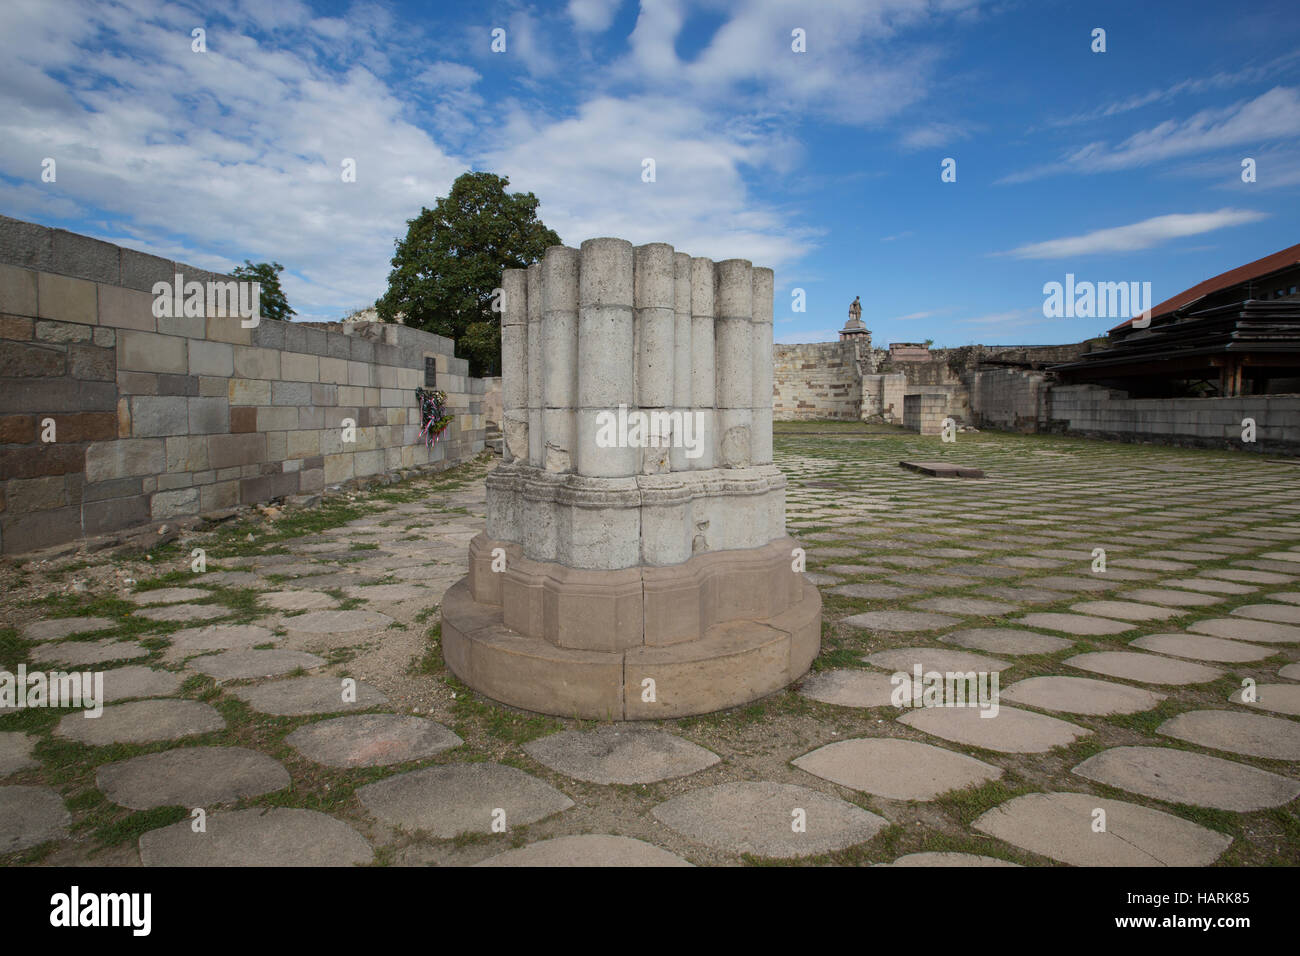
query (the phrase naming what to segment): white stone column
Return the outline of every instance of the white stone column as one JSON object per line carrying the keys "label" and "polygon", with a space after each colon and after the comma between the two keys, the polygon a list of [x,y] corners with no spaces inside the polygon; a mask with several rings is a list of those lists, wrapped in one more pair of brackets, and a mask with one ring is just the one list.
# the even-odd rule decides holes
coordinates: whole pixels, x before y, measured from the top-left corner
{"label": "white stone column", "polygon": [[545,371],[542,394],[542,419],[545,438],[544,468],[552,472],[572,472],[576,463],[576,410],[578,406],[578,292],[579,250],[561,246],[548,248],[542,263],[542,362]]}
{"label": "white stone column", "polygon": [[[680,415],[685,436],[694,441],[701,440],[693,418],[692,389],[692,355],[691,278],[691,257],[684,253],[675,253],[673,257],[674,273],[674,389],[673,410]],[[688,449],[679,443],[670,450],[670,462],[672,471],[688,471],[692,466],[687,454]]]}
{"label": "white stone column", "polygon": [[543,363],[541,265],[535,262],[526,269],[527,299],[527,365],[528,369],[527,402],[529,428],[528,463],[539,468],[544,465],[545,437],[542,420],[542,398],[545,369]]}
{"label": "white stone column", "polygon": [[773,463],[772,431],[773,417],[773,384],[774,370],[773,347],[774,317],[773,310],[774,276],[773,269],[755,267],[752,271],[753,386],[751,442],[752,465],[765,465]]}
{"label": "white stone column", "polygon": [[692,408],[702,426],[701,455],[689,461],[691,470],[713,469],[716,442],[715,420],[714,264],[710,258],[694,257],[691,261],[691,365],[692,371],[691,384]]}
{"label": "white stone column", "polygon": [[741,468],[750,466],[753,395],[753,305],[752,266],[748,260],[731,259],[716,264],[715,324],[716,384],[716,443],[715,462],[718,467]]}
{"label": "white stone column", "polygon": [[578,313],[578,474],[595,477],[633,477],[637,472],[639,449],[627,447],[599,447],[601,412],[611,413],[617,423],[622,405],[628,412],[636,409],[635,383],[636,367],[633,314],[634,260],[632,244],[624,240],[605,238],[584,241],[580,251]]}
{"label": "white stone column", "polygon": [[674,405],[676,328],[675,324],[674,251],[669,244],[653,243],[637,247],[634,251],[634,295],[637,359],[637,406],[648,422],[639,470],[643,474],[658,474],[670,471],[670,448],[678,429],[665,430]]}
{"label": "white stone column", "polygon": [[527,307],[526,270],[508,269],[503,271],[502,352],[502,382],[504,461],[527,460],[529,452],[527,398],[528,388]]}

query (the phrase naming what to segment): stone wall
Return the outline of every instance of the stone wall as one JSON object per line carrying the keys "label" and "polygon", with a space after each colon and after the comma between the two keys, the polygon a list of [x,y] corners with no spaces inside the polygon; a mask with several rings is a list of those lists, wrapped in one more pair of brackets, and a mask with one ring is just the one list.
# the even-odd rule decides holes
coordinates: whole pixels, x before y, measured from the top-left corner
{"label": "stone wall", "polygon": [[972,422],[979,426],[1019,432],[1035,432],[1047,421],[1047,399],[1049,387],[1045,373],[1008,368],[979,370],[969,375],[969,390]]}
{"label": "stone wall", "polygon": [[941,392],[923,392],[904,395],[903,427],[923,435],[939,435],[942,430],[942,422],[948,415],[948,394]]}
{"label": "stone wall", "polygon": [[852,342],[774,345],[774,418],[778,420],[821,419],[837,419],[858,420],[861,414],[861,375],[858,369],[857,352]]}
{"label": "stone wall", "polygon": [[[295,494],[318,492],[327,485],[402,468],[450,464],[483,450],[482,381],[470,378],[450,339],[399,326],[369,323],[317,325],[266,320],[244,329],[238,316],[155,317],[151,290],[156,282],[221,280],[227,278],[61,230],[0,217],[0,551],[10,553]],[[426,358],[432,358],[455,420],[431,454],[421,440],[414,389],[425,382]],[[345,441],[344,418],[355,422],[355,441]]]}

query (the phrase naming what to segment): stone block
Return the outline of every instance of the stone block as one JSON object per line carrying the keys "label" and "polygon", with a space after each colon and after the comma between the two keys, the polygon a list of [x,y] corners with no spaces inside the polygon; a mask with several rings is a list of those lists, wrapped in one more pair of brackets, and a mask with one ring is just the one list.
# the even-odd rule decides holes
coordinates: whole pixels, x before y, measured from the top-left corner
{"label": "stone block", "polygon": [[157,328],[157,321],[152,313],[154,297],[146,292],[102,284],[98,286],[98,309],[99,325],[121,329],[128,329],[145,332],[155,332]]}
{"label": "stone block", "polygon": [[5,486],[6,514],[15,515],[58,508],[70,504],[66,477],[62,475],[35,478],[11,480]]}
{"label": "stone block", "polygon": [[280,378],[280,353],[269,349],[249,347],[236,347],[233,354],[234,374],[240,378],[273,380]]}
{"label": "stone block", "polygon": [[229,433],[247,433],[257,431],[257,408],[252,406],[229,407]]}
{"label": "stone block", "polygon": [[83,412],[54,415],[56,441],[70,443],[113,439],[117,437],[117,415],[113,412]]}
{"label": "stone block", "polygon": [[188,397],[189,432],[197,435],[204,434],[227,433],[230,422],[230,410],[227,399],[221,397]]}
{"label": "stone block", "polygon": [[274,431],[286,431],[298,428],[298,408],[291,406],[281,407],[259,407],[257,413],[257,430],[265,432]]}
{"label": "stone block", "polygon": [[318,382],[320,357],[314,355],[286,352],[281,354],[281,378],[286,381],[303,382]]}
{"label": "stone block", "polygon": [[311,404],[311,384],[304,382],[286,382],[278,381],[272,383],[271,396],[271,404],[279,406],[294,406]]}
{"label": "stone block", "polygon": [[319,365],[319,380],[323,383],[342,385],[348,385],[348,363],[344,360],[326,357],[320,357],[318,361]]}
{"label": "stone block", "polygon": [[278,431],[276,432],[266,432],[266,460],[270,463],[281,463],[287,456],[287,432]]}
{"label": "stone block", "polygon": [[85,476],[88,483],[141,475],[153,475],[165,469],[165,447],[162,439],[131,439],[92,443],[85,451]]}
{"label": "stone block", "polygon": [[353,462],[353,454],[348,452],[337,454],[329,454],[324,456],[324,479],[327,484],[335,484],[350,479],[354,477]]}
{"label": "stone block", "polygon": [[199,396],[199,380],[197,376],[193,376],[171,373],[159,373],[158,378],[158,394],[174,396]]}
{"label": "stone block", "polygon": [[189,423],[187,399],[179,396],[140,396],[131,399],[132,435],[137,438],[146,438],[187,434],[189,430]]}
{"label": "stone block", "polygon": [[15,378],[45,378],[61,376],[65,373],[67,358],[65,347],[22,343],[8,343],[0,351],[0,377]]}
{"label": "stone block", "polygon": [[287,438],[288,455],[292,458],[307,458],[320,454],[320,433],[316,430],[295,430],[289,432]]}
{"label": "stone block", "polygon": [[188,372],[187,340],[183,338],[133,330],[122,330],[119,336],[118,349],[118,367],[125,370],[151,372],[183,374]]}
{"label": "stone block", "polygon": [[36,320],[34,331],[36,341],[55,344],[64,344],[78,342],[90,342],[92,335],[93,328],[89,325],[49,320]]}
{"label": "stone block", "polygon": [[197,514],[199,510],[200,490],[193,487],[166,491],[159,491],[153,494],[150,502],[151,518],[157,520]]}
{"label": "stone block", "polygon": [[0,339],[11,340],[28,341],[33,338],[34,330],[33,318],[0,314]]}
{"label": "stone block", "polygon": [[36,418],[31,415],[6,415],[0,417],[0,444],[27,444],[36,440]]}
{"label": "stone block", "polygon": [[191,341],[188,348],[189,370],[190,375],[211,376],[227,378],[233,376],[233,346],[228,343],[203,341]]}
{"label": "stone block", "polygon": [[0,265],[0,312],[16,316],[37,316],[37,272],[10,265]]}
{"label": "stone block", "polygon": [[236,480],[228,480],[206,485],[199,489],[200,495],[200,508],[203,513],[231,507],[239,504],[239,490],[240,482]]}
{"label": "stone block", "polygon": [[9,479],[32,478],[81,472],[84,468],[85,456],[85,446],[67,444],[62,445],[56,443],[22,447],[7,447],[0,450],[0,474]]}
{"label": "stone block", "polygon": [[70,346],[68,352],[69,372],[74,378],[84,381],[116,381],[116,353],[114,348],[98,348],[88,345],[76,344]]}
{"label": "stone block", "polygon": [[287,472],[244,479],[240,483],[240,499],[242,503],[248,504],[265,501],[298,493],[300,472]]}
{"label": "stone block", "polygon": [[299,471],[300,479],[300,485],[299,489],[300,493],[320,492],[324,487],[324,473],[323,468],[315,468],[310,470],[304,469]]}
{"label": "stone block", "polygon": [[271,382],[245,379],[241,378],[231,378],[228,383],[228,400],[230,405],[271,405]]}
{"label": "stone block", "polygon": [[209,459],[209,467],[217,470],[258,463],[267,460],[265,435],[258,433],[214,435],[208,439]]}
{"label": "stone block", "polygon": [[70,506],[30,514],[0,517],[0,532],[3,536],[4,553],[17,553],[33,550],[76,539],[81,536],[81,506]]}
{"label": "stone block", "polygon": [[157,317],[157,331],[161,334],[166,334],[189,338],[203,339],[206,332],[206,318],[202,316],[197,316],[179,315],[181,316]]}
{"label": "stone block", "polygon": [[82,523],[85,535],[101,534],[120,530],[149,522],[151,517],[150,505],[148,496],[138,495],[85,502],[82,506]]}
{"label": "stone block", "polygon": [[95,282],[42,272],[38,276],[38,292],[37,313],[39,317],[62,321],[94,325],[98,323],[98,308]]}

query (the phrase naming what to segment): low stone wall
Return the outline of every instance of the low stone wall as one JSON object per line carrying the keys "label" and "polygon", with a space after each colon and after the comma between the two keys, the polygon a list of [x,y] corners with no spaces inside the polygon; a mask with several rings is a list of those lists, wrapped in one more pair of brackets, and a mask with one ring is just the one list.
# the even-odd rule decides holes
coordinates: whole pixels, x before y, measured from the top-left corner
{"label": "low stone wall", "polygon": [[[1202,447],[1218,447],[1266,453],[1300,454],[1300,395],[1268,395],[1228,398],[1128,399],[1124,393],[1091,385],[1052,386],[1048,399],[1048,426],[1051,430],[1096,437]],[[1255,422],[1255,442],[1243,441],[1244,418]]]}
{"label": "low stone wall", "polygon": [[857,354],[851,343],[833,342],[774,346],[774,389],[773,416],[777,420],[822,419],[859,420],[861,405],[861,379],[856,365]]}
{"label": "low stone wall", "polygon": [[910,393],[904,397],[904,409],[903,426],[922,435],[939,435],[942,430],[942,422],[948,415],[949,396],[942,392]]}
{"label": "low stone wall", "polygon": [[1025,433],[1037,431],[1047,422],[1047,400],[1049,385],[1044,373],[1010,369],[988,369],[970,373],[968,392],[970,397],[972,422],[978,426]]}
{"label": "low stone wall", "polygon": [[[316,325],[263,319],[256,328],[243,328],[238,316],[154,316],[154,282],[224,280],[228,278],[64,231],[0,217],[0,552],[13,553],[132,527],[320,489],[349,479],[431,464],[443,467],[483,450],[482,380],[469,378],[466,360],[455,358],[452,340],[395,324]],[[429,358],[455,420],[431,453],[421,439],[414,389],[424,383]]]}

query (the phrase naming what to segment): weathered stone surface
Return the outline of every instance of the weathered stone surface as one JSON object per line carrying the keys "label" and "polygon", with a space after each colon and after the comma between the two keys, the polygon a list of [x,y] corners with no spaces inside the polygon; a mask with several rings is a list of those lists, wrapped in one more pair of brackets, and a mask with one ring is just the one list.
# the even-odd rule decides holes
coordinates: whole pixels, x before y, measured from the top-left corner
{"label": "weathered stone surface", "polygon": [[1227,595],[1238,595],[1251,593],[1260,590],[1255,586],[1211,578],[1203,577],[1201,578],[1182,578],[1172,579],[1161,582],[1162,586],[1181,588],[1204,593]]}
{"label": "weathered stone surface", "polygon": [[225,729],[225,721],[216,710],[206,703],[184,700],[148,700],[114,705],[105,708],[99,718],[87,718],[79,713],[69,714],[61,719],[55,729],[55,735],[93,746],[104,746],[114,743],[145,743],[176,739]]}
{"label": "weathered stone surface", "polygon": [[1127,714],[1149,709],[1164,699],[1165,695],[1135,687],[1087,678],[1056,676],[1042,676],[1020,681],[1002,691],[1002,698],[1011,702],[1025,704],[1047,710],[1086,715]]}
{"label": "weathered stone surface", "polygon": [[1001,769],[970,757],[924,743],[892,738],[860,738],[832,743],[794,760],[793,765],[811,774],[853,789],[896,800],[931,800],[945,792],[981,784],[1002,776]]}
{"label": "weathered stone surface", "polygon": [[1243,703],[1253,708],[1278,713],[1300,716],[1300,685],[1286,684],[1258,684],[1254,690],[1255,699],[1249,702],[1243,701],[1243,690],[1238,690],[1232,694],[1228,700],[1235,703]]}
{"label": "weathered stone surface", "polygon": [[256,625],[210,625],[205,627],[184,629],[170,634],[172,657],[239,648],[250,648],[256,645],[275,642],[279,639],[269,629]]}
{"label": "weathered stone surface", "polygon": [[40,765],[31,755],[32,751],[38,739],[23,732],[0,732],[0,777],[4,777]]}
{"label": "weathered stone surface", "polygon": [[940,597],[918,602],[913,606],[929,611],[972,616],[1002,616],[1018,609],[1016,605],[959,596],[957,597]]}
{"label": "weathered stone surface", "polygon": [[302,726],[286,737],[284,741],[310,760],[331,767],[361,767],[386,766],[424,758],[461,745],[464,740],[438,722],[418,717],[387,714],[366,714],[335,718]]}
{"label": "weathered stone surface", "polygon": [[290,673],[298,669],[311,670],[324,665],[326,660],[309,653],[278,648],[268,649],[254,649],[250,648],[226,651],[194,658],[187,663],[188,667],[220,681],[275,677]]}
{"label": "weathered stone surface", "polygon": [[102,639],[97,641],[65,641],[41,645],[33,651],[33,657],[42,662],[56,662],[74,666],[83,666],[137,658],[147,656],[149,652],[136,642]]}
{"label": "weathered stone surface", "polygon": [[447,764],[399,774],[361,788],[356,792],[366,809],[383,823],[410,831],[423,830],[437,838],[448,839],[463,833],[491,833],[496,809],[503,810],[506,829],[534,822],[572,807],[574,802],[553,787],[518,769],[491,762],[468,764]]}
{"label": "weathered stone surface", "polygon": [[537,842],[521,848],[496,855],[475,865],[481,867],[690,867],[689,862],[671,853],[639,840],[620,836],[588,834],[554,838]]}
{"label": "weathered stone surface", "polygon": [[1241,606],[1231,611],[1231,615],[1251,619],[1292,625],[1300,624],[1300,606],[1276,604],[1262,604]]}
{"label": "weathered stone surface", "polygon": [[718,763],[721,758],[704,748],[666,732],[626,725],[600,727],[590,731],[566,731],[541,738],[524,745],[524,750],[534,759],[553,770],[571,777],[599,784],[641,784],[687,776]]}
{"label": "weathered stone surface", "polygon": [[[1075,866],[1206,866],[1214,862],[1229,846],[1232,838],[1170,814],[1126,802],[1102,798],[1082,793],[1033,793],[1017,797],[983,814],[972,824],[975,829],[1042,856]],[[1102,832],[1093,831],[1096,809],[1105,811],[1106,829]]]}
{"label": "weathered stone surface", "polygon": [[877,865],[899,867],[1018,867],[1019,864],[993,857],[955,852],[923,852],[901,856],[891,863]]}
{"label": "weathered stone surface", "polygon": [[193,833],[189,819],[142,834],[139,843],[141,860],[145,866],[180,867],[245,867],[352,866],[371,863],[374,851],[365,838],[350,826],[326,814],[310,810],[282,808],[257,809],[213,813],[208,816],[206,833]]}
{"label": "weathered stone surface", "polygon": [[999,628],[975,628],[951,632],[941,637],[941,641],[992,653],[1014,655],[1039,654],[1050,654],[1073,646],[1074,642],[1058,637],[1027,631]]}
{"label": "weathered stone surface", "polygon": [[898,718],[900,722],[932,735],[961,744],[1007,753],[1038,753],[1069,744],[1091,731],[1056,718],[1001,705],[995,717],[981,717],[981,709],[952,707],[916,709]]}
{"label": "weathered stone surface", "polygon": [[166,697],[177,693],[185,679],[184,674],[142,666],[127,666],[104,671],[103,696],[105,704],[133,698]]}
{"label": "weathered stone surface", "polygon": [[68,617],[66,618],[52,618],[33,622],[23,626],[20,630],[20,636],[29,641],[36,642],[60,639],[74,634],[93,633],[117,627],[117,621],[101,617]]}
{"label": "weathered stone surface", "polygon": [[361,681],[355,681],[355,700],[346,703],[343,698],[344,693],[353,691],[352,685],[343,683],[347,678],[304,676],[254,685],[231,688],[229,692],[248,703],[255,711],[280,716],[297,716],[313,714],[325,714],[367,709],[387,704],[387,698],[377,689]]}
{"label": "weathered stone surface", "polygon": [[1168,802],[1240,812],[1247,812],[1286,804],[1300,795],[1300,781],[1220,758],[1164,747],[1116,747],[1101,752],[1075,767],[1073,773],[1097,782]]}
{"label": "weathered stone surface", "polygon": [[1300,627],[1244,618],[1218,618],[1199,621],[1190,625],[1188,629],[1196,632],[1229,639],[1268,644],[1281,643],[1300,643]]}
{"label": "weathered stone surface", "polygon": [[10,853],[36,846],[47,841],[65,838],[71,816],[59,795],[52,788],[41,786],[12,785],[0,787],[0,854]]}
{"label": "weathered stone surface", "polygon": [[134,616],[156,621],[183,622],[210,620],[228,615],[232,612],[226,607],[219,605],[200,605],[180,604],[146,608],[133,612]]}
{"label": "weathered stone surface", "polygon": [[1132,641],[1131,646],[1159,653],[1198,660],[1221,662],[1244,662],[1262,659],[1275,653],[1274,649],[1241,641],[1235,641],[1194,634],[1156,634],[1143,636]]}
{"label": "weathered stone surface", "polygon": [[1125,601],[1176,607],[1200,607],[1211,606],[1224,600],[1222,596],[1175,589],[1147,588],[1117,593],[1116,597]]}
{"label": "weathered stone surface", "polygon": [[911,647],[880,651],[862,658],[867,663],[892,672],[902,672],[912,675],[916,666],[920,665],[923,672],[996,672],[1011,666],[1009,662],[979,654],[947,648]]}
{"label": "weathered stone surface", "polygon": [[[689,839],[736,854],[749,854],[771,858],[793,858],[822,854],[867,841],[888,823],[884,818],[837,799],[800,786],[765,782],[733,782],[688,792],[653,808],[652,815],[660,822]],[[797,810],[803,810],[806,817],[806,832],[794,832],[792,826]]]}
{"label": "weathered stone surface", "polygon": [[841,619],[843,623],[853,627],[882,632],[905,632],[934,630],[960,623],[958,618],[932,613],[901,611],[872,611]]}
{"label": "weathered stone surface", "polygon": [[1085,670],[1117,678],[1155,684],[1176,685],[1203,683],[1214,680],[1223,675],[1223,671],[1190,662],[1174,660],[1156,655],[1127,652],[1095,652],[1079,655],[1066,659],[1063,663]]}
{"label": "weathered stone surface", "polygon": [[345,611],[316,611],[303,615],[286,619],[283,624],[292,631],[315,634],[336,633],[347,633],[385,627],[392,622],[392,618],[378,612],[367,610],[349,610]]}
{"label": "weathered stone surface", "polygon": [[1278,670],[1278,676],[1290,680],[1300,680],[1300,663],[1295,663],[1284,666]]}
{"label": "weathered stone surface", "polygon": [[1164,722],[1158,729],[1159,733],[1216,750],[1271,759],[1296,761],[1300,759],[1300,723],[1261,715],[1219,710],[1200,710],[1180,714]]}
{"label": "weathered stone surface", "polygon": [[849,707],[869,708],[890,706],[893,687],[889,675],[860,669],[836,669],[813,674],[804,681],[799,690],[802,695],[826,703]]}
{"label": "weathered stone surface", "polygon": [[260,603],[275,610],[288,611],[308,610],[324,608],[331,608],[337,605],[335,600],[327,594],[321,592],[308,590],[292,590],[265,593],[259,596]]}
{"label": "weathered stone surface", "polygon": [[1230,568],[1226,569],[1213,569],[1200,572],[1198,576],[1204,577],[1215,578],[1247,584],[1261,585],[1278,584],[1287,584],[1293,581],[1294,577],[1269,571],[1240,568]]}
{"label": "weathered stone surface", "polygon": [[1009,623],[1031,627],[1048,629],[1081,636],[1117,634],[1133,629],[1134,624],[1108,619],[1074,614],[1034,612]]}
{"label": "weathered stone surface", "polygon": [[1071,605],[1071,612],[1129,621],[1165,620],[1186,613],[1174,608],[1120,601],[1087,601]]}
{"label": "weathered stone surface", "polygon": [[830,588],[828,593],[855,598],[874,600],[895,599],[917,595],[917,590],[881,583],[867,582],[869,583],[852,583]]}
{"label": "weathered stone surface", "polygon": [[263,753],[240,747],[183,747],[137,757],[100,767],[96,774],[96,787],[112,802],[132,809],[143,810],[161,806],[208,807],[283,789],[291,783],[289,774],[281,764]]}
{"label": "weathered stone surface", "polygon": [[184,587],[170,587],[137,592],[127,595],[127,600],[139,605],[155,605],[176,604],[204,599],[212,596],[212,592],[198,588]]}

